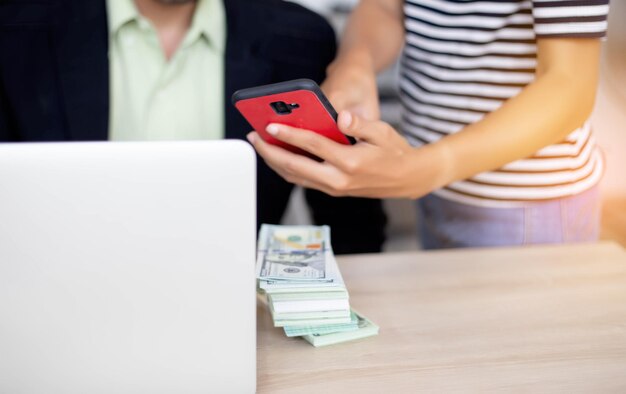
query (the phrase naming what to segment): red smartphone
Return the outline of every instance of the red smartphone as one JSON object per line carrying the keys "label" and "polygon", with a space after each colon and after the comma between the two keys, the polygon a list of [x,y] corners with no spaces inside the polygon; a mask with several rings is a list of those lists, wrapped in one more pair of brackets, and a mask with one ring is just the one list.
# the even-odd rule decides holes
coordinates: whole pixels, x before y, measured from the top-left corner
{"label": "red smartphone", "polygon": [[239,90],[232,95],[232,102],[239,111],[266,142],[277,145],[294,152],[311,156],[311,154],[274,138],[264,130],[271,123],[276,123],[313,131],[335,141],[346,145],[356,143],[353,138],[342,133],[337,126],[337,113],[316,83],[309,79],[299,79]]}

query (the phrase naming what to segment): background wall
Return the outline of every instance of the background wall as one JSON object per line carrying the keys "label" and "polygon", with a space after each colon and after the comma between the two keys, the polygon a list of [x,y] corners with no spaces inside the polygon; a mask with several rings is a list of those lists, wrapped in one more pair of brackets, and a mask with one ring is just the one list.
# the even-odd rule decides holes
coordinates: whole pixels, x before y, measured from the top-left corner
{"label": "background wall", "polygon": [[[597,139],[605,154],[607,168],[602,183],[602,190],[604,203],[602,239],[616,239],[626,246],[626,26],[623,22],[626,18],[626,0],[611,1],[608,39],[603,43],[602,66],[598,94],[592,120]],[[415,212],[412,201],[394,200],[386,200],[385,206],[390,219],[388,230],[388,241],[385,247],[387,251],[418,249],[419,245],[417,241]],[[359,1],[355,0],[295,0],[300,3],[327,17],[340,35],[349,11]],[[379,77],[379,88],[381,95],[381,112],[384,120],[395,125],[399,120],[399,106],[396,93],[396,69],[392,68]],[[295,190],[284,223],[310,223],[310,217],[303,199],[301,190]]]}
{"label": "background wall", "polygon": [[622,0],[610,2],[609,27],[609,33],[603,49],[601,76],[596,105],[592,119],[598,142],[604,151],[607,163],[606,170],[602,183],[602,189],[604,201],[603,230],[603,238],[617,239],[626,246],[626,26],[624,22],[626,18],[626,1]]}

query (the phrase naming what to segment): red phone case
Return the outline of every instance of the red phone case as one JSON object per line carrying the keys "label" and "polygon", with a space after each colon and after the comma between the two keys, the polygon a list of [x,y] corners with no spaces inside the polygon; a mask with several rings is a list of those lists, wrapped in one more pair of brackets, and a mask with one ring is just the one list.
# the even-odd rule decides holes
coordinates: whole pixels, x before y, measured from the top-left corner
{"label": "red phone case", "polygon": [[[269,123],[278,123],[313,131],[342,144],[350,144],[354,142],[339,130],[336,122],[337,114],[314,81],[303,79],[235,91],[232,99],[234,104],[239,111],[266,142],[280,146],[293,152],[309,155],[311,154],[274,138],[264,130]],[[285,114],[278,114],[271,104],[277,102],[283,102],[289,105],[297,105],[297,108],[291,108],[291,113]]]}

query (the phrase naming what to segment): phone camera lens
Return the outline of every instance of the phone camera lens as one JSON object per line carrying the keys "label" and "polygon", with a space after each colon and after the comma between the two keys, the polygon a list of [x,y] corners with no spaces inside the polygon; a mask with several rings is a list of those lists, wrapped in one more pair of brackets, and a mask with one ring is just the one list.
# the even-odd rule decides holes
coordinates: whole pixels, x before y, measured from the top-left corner
{"label": "phone camera lens", "polygon": [[288,104],[283,101],[278,101],[270,103],[270,105],[276,114],[281,115],[286,115],[291,113],[293,108],[294,109],[299,107],[299,105],[295,103],[293,104]]}

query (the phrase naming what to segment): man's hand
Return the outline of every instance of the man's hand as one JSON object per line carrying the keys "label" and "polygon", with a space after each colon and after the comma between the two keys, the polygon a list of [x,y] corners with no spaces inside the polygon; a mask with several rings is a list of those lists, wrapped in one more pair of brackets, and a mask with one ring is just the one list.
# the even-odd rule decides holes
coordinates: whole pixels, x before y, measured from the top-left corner
{"label": "man's hand", "polygon": [[394,63],[399,55],[404,42],[404,27],[403,0],[361,0],[350,16],[341,44],[337,58],[327,70],[327,78],[322,87],[331,102],[338,112],[347,110],[368,120],[378,120],[380,116],[376,78],[377,73]]}
{"label": "man's hand", "polygon": [[329,67],[328,73],[328,77],[324,82],[321,87],[324,92],[335,108],[339,112],[346,110],[351,112],[367,120],[378,120],[380,116],[378,93],[375,70],[368,59],[368,55],[357,51],[353,51],[336,61]]}

